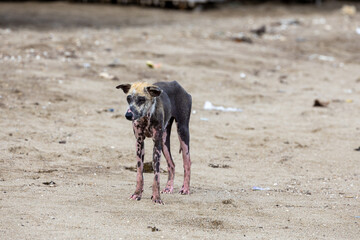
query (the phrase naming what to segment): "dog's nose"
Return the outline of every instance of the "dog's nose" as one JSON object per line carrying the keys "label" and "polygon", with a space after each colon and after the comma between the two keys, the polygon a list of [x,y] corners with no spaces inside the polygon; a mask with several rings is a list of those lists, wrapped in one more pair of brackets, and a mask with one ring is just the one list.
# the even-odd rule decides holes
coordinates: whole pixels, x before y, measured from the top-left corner
{"label": "dog's nose", "polygon": [[132,112],[128,111],[129,112],[126,112],[125,116],[127,120],[132,120],[133,116]]}

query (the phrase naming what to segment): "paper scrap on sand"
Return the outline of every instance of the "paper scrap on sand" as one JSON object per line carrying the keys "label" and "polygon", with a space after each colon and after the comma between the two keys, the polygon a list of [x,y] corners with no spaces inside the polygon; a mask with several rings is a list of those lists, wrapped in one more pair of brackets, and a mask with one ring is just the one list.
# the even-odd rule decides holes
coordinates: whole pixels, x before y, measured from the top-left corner
{"label": "paper scrap on sand", "polygon": [[206,101],[204,105],[204,109],[207,110],[215,110],[227,112],[242,112],[243,110],[238,108],[228,107],[226,108],[222,106],[214,106],[211,102],[207,101]]}
{"label": "paper scrap on sand", "polygon": [[99,76],[105,79],[115,80],[119,80],[118,79],[116,76],[112,75],[110,75],[110,74],[106,72],[103,72],[99,74]]}

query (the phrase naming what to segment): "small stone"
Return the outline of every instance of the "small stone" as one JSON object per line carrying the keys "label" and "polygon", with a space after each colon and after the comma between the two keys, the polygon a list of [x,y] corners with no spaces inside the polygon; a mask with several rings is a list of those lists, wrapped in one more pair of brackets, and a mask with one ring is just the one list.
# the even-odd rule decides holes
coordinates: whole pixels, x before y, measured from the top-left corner
{"label": "small stone", "polygon": [[316,99],[314,101],[313,107],[326,107],[330,104],[329,103],[328,101],[324,101]]}

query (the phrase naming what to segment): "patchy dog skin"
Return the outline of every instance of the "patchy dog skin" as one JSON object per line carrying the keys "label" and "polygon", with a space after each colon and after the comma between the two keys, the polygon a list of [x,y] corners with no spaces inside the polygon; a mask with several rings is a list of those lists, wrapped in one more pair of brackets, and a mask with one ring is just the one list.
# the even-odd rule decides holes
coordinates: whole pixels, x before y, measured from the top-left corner
{"label": "patchy dog skin", "polygon": [[159,82],[152,85],[145,82],[139,82],[131,84],[122,84],[116,87],[123,90],[127,97],[127,101],[129,106],[124,116],[133,123],[133,129],[136,140],[137,178],[137,185],[134,193],[130,198],[134,200],[140,200],[142,196],[144,181],[143,177],[144,149],[144,141],[146,137],[152,138],[154,143],[153,152],[153,162],[154,178],[152,190],[153,193],[151,198],[153,202],[163,204],[160,195],[160,162],[161,152],[163,153],[167,162],[168,170],[168,180],[165,189],[161,192],[166,193],[172,193],[174,188],[175,167],[170,150],[170,140],[171,128],[174,121],[176,122],[178,135],[180,143],[180,152],[182,152],[184,171],[184,180],[183,185],[180,191],[181,194],[190,194],[190,183],[191,165],[189,141],[190,140],[189,129],[189,123],[191,111],[192,99],[190,95],[175,81],[171,82]]}

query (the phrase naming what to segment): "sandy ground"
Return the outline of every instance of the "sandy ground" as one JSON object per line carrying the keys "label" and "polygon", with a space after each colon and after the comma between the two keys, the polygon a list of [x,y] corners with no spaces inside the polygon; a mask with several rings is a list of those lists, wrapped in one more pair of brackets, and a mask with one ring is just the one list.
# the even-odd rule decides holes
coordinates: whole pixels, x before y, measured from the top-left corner
{"label": "sandy ground", "polygon": [[[71,5],[62,3],[48,4],[35,3],[19,4],[1,3],[0,8],[0,206],[0,239],[7,239],[304,239],[358,239],[360,232],[360,181],[360,152],[353,150],[360,146],[360,36],[355,31],[360,25],[360,15],[344,16],[339,11],[340,6],[326,6],[322,9],[300,6],[285,7],[276,5],[230,6],[203,12],[191,12],[105,5]],[[140,81],[152,82],[177,80],[193,97],[193,112],[190,123],[192,164],[191,195],[161,195],[165,205],[154,205],[150,199],[153,173],[145,173],[145,190],[141,202],[128,199],[135,189],[136,173],[125,168],[135,166],[135,142],[130,123],[124,117],[126,106],[125,95],[114,87],[120,83]],[[183,171],[176,131],[172,131],[172,146],[176,167],[175,192],[182,186]],[[217,106],[242,108],[242,112],[209,111],[202,109],[206,100]],[[233,41],[231,37],[241,32],[252,38],[253,44]],[[260,39],[248,31],[266,24],[267,32]],[[147,139],[145,161],[151,161],[152,141]],[[329,102],[328,107],[312,107],[315,99]],[[151,69],[145,65],[148,60],[161,64],[161,68]],[[165,186],[167,176],[165,171],[161,176],[161,187]],[[278,24],[283,19],[296,19],[298,22]],[[103,72],[113,75],[115,79],[100,77]],[[253,187],[261,187],[264,191],[253,191]],[[162,157],[162,167],[166,172],[165,161]]]}

